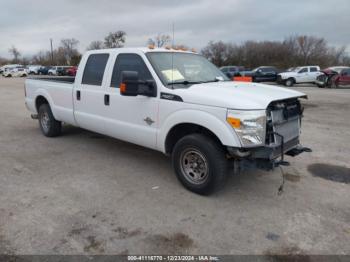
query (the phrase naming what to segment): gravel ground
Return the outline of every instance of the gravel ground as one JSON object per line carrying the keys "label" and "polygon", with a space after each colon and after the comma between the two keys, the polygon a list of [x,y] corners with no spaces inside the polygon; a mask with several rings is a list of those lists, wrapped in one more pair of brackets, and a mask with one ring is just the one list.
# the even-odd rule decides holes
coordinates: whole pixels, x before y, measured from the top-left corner
{"label": "gravel ground", "polygon": [[24,105],[23,88],[24,79],[0,79],[0,254],[205,254],[350,254],[350,108],[350,90],[319,89],[313,86],[298,86],[293,88],[309,94],[309,100],[305,102],[305,116],[303,124],[302,142],[313,149],[313,153],[289,159],[291,166],[284,168],[286,180],[285,191],[281,196],[276,195],[282,179],[279,170],[268,172],[252,170],[231,177],[224,190],[209,197],[198,196],[185,190],[177,181],[171,167],[169,159],[160,153],[73,127],[65,126],[63,136],[53,139],[46,138],[40,133],[37,122],[31,119]]}

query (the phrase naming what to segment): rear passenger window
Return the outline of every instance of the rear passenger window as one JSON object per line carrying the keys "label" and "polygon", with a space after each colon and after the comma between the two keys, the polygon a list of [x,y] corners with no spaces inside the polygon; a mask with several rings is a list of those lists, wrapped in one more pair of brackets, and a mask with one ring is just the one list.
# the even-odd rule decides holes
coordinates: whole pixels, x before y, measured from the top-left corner
{"label": "rear passenger window", "polygon": [[310,70],[310,72],[317,72],[319,70],[315,67],[311,67]]}
{"label": "rear passenger window", "polygon": [[82,82],[82,84],[93,85],[101,86],[105,69],[109,56],[109,54],[94,54],[90,55],[85,66]]}
{"label": "rear passenger window", "polygon": [[134,71],[138,72],[139,78],[140,80],[144,81],[153,79],[152,76],[143,60],[139,55],[133,54],[119,54],[117,57],[113,70],[113,72],[111,82],[111,87],[119,88],[119,86],[121,82],[121,75],[123,71]]}
{"label": "rear passenger window", "polygon": [[350,69],[346,69],[342,71],[342,75],[346,76],[350,76]]}

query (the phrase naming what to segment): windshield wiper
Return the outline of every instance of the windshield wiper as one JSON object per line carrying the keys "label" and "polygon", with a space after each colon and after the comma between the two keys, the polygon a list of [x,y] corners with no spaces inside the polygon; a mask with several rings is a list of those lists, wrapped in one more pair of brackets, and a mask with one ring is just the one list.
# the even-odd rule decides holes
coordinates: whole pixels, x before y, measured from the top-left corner
{"label": "windshield wiper", "polygon": [[189,81],[185,80],[185,81],[176,82],[168,83],[168,86],[175,85],[179,85],[177,84],[184,85],[190,85],[203,83],[204,82],[194,81]]}

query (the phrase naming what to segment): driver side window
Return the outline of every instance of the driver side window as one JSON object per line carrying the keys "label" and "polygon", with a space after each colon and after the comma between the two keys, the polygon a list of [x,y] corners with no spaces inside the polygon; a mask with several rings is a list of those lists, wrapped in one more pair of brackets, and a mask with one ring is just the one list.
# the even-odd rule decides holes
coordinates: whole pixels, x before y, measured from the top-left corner
{"label": "driver side window", "polygon": [[300,70],[299,73],[307,73],[308,72],[308,68],[304,68]]}
{"label": "driver side window", "polygon": [[153,78],[149,70],[143,60],[139,55],[135,54],[119,54],[117,57],[113,70],[111,82],[110,87],[115,88],[119,88],[119,86],[121,82],[121,75],[123,71],[136,71],[138,74],[141,81],[153,80]]}

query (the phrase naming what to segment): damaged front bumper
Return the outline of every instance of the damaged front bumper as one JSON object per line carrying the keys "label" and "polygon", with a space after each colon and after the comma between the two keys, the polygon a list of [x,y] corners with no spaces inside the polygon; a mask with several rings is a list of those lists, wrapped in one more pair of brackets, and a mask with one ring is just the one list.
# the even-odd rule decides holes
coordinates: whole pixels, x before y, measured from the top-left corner
{"label": "damaged front bumper", "polygon": [[250,167],[254,167],[266,170],[270,170],[280,165],[290,165],[285,159],[285,155],[293,157],[305,152],[312,152],[311,148],[303,147],[299,141],[299,137],[286,142],[285,143],[282,135],[276,134],[281,136],[281,143],[278,145],[267,145],[255,148],[246,149],[242,149],[230,147],[227,148],[228,152],[233,159],[237,161],[242,162],[245,166],[247,163]]}

